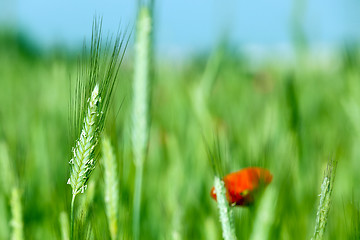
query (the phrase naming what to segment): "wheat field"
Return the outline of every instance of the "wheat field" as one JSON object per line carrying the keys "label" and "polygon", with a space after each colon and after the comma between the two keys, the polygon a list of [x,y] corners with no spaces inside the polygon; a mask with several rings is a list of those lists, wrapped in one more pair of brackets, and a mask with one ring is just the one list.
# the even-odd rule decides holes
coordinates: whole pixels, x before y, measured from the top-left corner
{"label": "wheat field", "polygon": [[[222,239],[314,239],[360,239],[360,190],[357,185],[360,181],[360,70],[360,51],[354,45],[340,48],[327,58],[318,58],[307,49],[289,61],[274,56],[256,62],[251,55],[235,51],[231,44],[221,43],[210,52],[187,58],[183,61],[169,61],[151,56],[151,38],[147,12],[142,12],[133,34],[129,31],[122,39],[122,49],[113,50],[120,58],[111,63],[104,59],[105,70],[95,74],[86,74],[97,68],[91,56],[114,60],[114,56],[104,50],[86,53],[58,51],[37,52],[32,45],[15,34],[3,32],[0,39],[0,239]],[[272,173],[274,179],[250,207],[227,206],[231,223],[229,237],[223,232],[217,204],[209,195],[214,182],[214,173],[208,152],[215,135],[221,149],[221,169],[226,174],[250,166],[266,168]],[[89,142],[84,152],[74,153],[85,135]],[[95,127],[83,134],[80,129],[84,121]],[[97,80],[107,75],[110,81],[100,87],[100,96]],[[102,120],[85,120],[86,112]],[[95,76],[93,81],[82,81],[84,71],[86,76]],[[69,164],[72,160],[78,161],[81,171]],[[80,97],[80,105],[73,104],[74,95]],[[77,88],[78,77],[85,87]],[[106,38],[98,44],[106,46]]]}

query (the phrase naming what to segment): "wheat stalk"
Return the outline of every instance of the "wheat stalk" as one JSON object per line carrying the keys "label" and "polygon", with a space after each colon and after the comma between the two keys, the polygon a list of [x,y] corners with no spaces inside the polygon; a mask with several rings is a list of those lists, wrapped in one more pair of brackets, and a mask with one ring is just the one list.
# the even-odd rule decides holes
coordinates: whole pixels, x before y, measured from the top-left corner
{"label": "wheat stalk", "polygon": [[76,142],[76,146],[73,150],[73,157],[70,161],[71,167],[70,177],[67,183],[71,185],[72,189],[71,214],[71,236],[73,239],[74,221],[74,204],[76,195],[85,191],[87,186],[86,184],[91,174],[95,167],[96,162],[95,153],[95,148],[98,143],[99,130],[98,120],[101,113],[99,111],[99,103],[101,99],[99,95],[99,86],[100,85],[96,84],[89,100],[89,104],[86,117],[85,115],[83,128],[81,132],[80,137]]}
{"label": "wheat stalk", "polygon": [[63,212],[60,213],[59,219],[61,231],[61,239],[64,240],[69,240],[69,226],[68,217],[67,213],[63,211]]}
{"label": "wheat stalk", "polygon": [[102,142],[102,155],[103,153],[102,162],[104,164],[105,194],[105,201],[106,213],[108,221],[110,234],[112,240],[116,239],[118,234],[118,211],[119,213],[118,203],[119,199],[118,198],[119,194],[118,183],[117,167],[116,160],[109,138],[103,135]]}
{"label": "wheat stalk", "polygon": [[218,136],[214,140],[212,149],[205,143],[207,147],[207,151],[209,160],[213,169],[215,177],[214,180],[214,185],[217,198],[217,204],[219,211],[219,219],[221,224],[222,230],[222,235],[224,240],[236,240],[235,230],[233,222],[232,210],[229,206],[229,203],[226,197],[226,189],[223,180],[221,180],[223,175],[222,156],[220,146],[220,142]]}
{"label": "wheat stalk", "polygon": [[134,157],[134,161],[136,169],[133,214],[133,229],[134,239],[139,239],[140,210],[141,190],[142,186],[143,164],[145,157],[145,151],[147,146],[148,136],[148,125],[147,121],[148,107],[148,93],[150,46],[151,20],[149,9],[146,7],[141,7],[139,13],[137,27],[137,34],[135,50],[136,52],[133,92],[133,111],[132,118],[133,122],[132,141]]}
{"label": "wheat stalk", "polygon": [[135,67],[133,91],[133,125],[132,138],[134,157],[135,165],[138,166],[143,164],[147,140],[148,131],[147,127],[147,119],[148,107],[147,103],[148,99],[148,90],[149,64],[148,60],[149,54],[149,40],[151,21],[147,7],[140,10],[138,22],[137,33],[136,54]]}
{"label": "wheat stalk", "polygon": [[12,188],[14,187],[16,182],[15,179],[14,169],[10,158],[8,148],[6,143],[2,141],[0,143],[0,179],[2,183],[2,190],[5,194],[9,196],[11,193]]}
{"label": "wheat stalk", "polygon": [[72,151],[73,155],[70,161],[71,166],[70,175],[68,182],[71,186],[72,190],[71,213],[71,239],[74,239],[74,205],[76,196],[86,190],[87,183],[96,165],[97,159],[99,137],[104,127],[106,116],[114,86],[124,54],[127,42],[124,47],[124,35],[118,35],[115,40],[113,49],[111,54],[101,52],[101,25],[95,20],[93,26],[90,54],[90,61],[85,66],[85,68],[78,77],[77,86],[73,102],[75,111],[71,114],[73,118],[75,128],[74,135],[79,134],[79,136]]}
{"label": "wheat stalk", "polygon": [[0,144],[0,179],[2,183],[2,190],[4,194],[10,198],[10,202],[11,214],[12,217],[10,221],[11,231],[11,235],[10,239],[15,240],[20,240],[24,239],[23,234],[23,222],[22,215],[21,192],[19,186],[18,180],[15,174],[15,170],[10,158],[8,148],[5,142],[1,141]]}
{"label": "wheat stalk", "polygon": [[252,231],[252,232],[249,239],[252,240],[256,240],[269,239],[269,235],[271,231],[272,226],[274,222],[276,210],[277,196],[277,191],[275,187],[271,187],[265,190],[267,191],[264,194],[258,207],[256,217],[253,224]]}
{"label": "wheat stalk", "polygon": [[23,234],[23,226],[22,213],[21,196],[18,188],[14,187],[12,190],[11,195],[11,199],[10,201],[12,218],[10,223],[12,228],[11,235],[11,240],[20,240],[24,239]]}

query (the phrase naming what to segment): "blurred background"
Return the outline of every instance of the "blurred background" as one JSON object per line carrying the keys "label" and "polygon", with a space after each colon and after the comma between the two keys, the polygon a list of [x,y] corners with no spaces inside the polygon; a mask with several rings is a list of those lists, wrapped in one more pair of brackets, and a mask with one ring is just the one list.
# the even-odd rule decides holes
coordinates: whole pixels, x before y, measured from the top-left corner
{"label": "blurred background", "polygon": [[[103,16],[103,37],[117,34],[118,29],[132,31],[114,94],[114,98],[105,131],[114,149],[119,177],[119,239],[135,239],[134,222],[138,229],[139,239],[221,239],[221,229],[216,202],[209,197],[214,178],[204,138],[216,134],[222,147],[224,172],[229,173],[251,165],[269,169],[273,175],[273,181],[252,208],[233,208],[237,239],[310,239],[314,232],[321,183],[327,161],[332,158],[338,161],[330,212],[325,237],[329,239],[360,239],[360,190],[357,184],[360,180],[360,48],[360,2],[353,0],[293,0],[224,1],[154,0],[151,49],[154,53],[148,89],[148,143],[143,173],[143,183],[138,224],[134,219],[135,166],[131,141],[133,85],[136,58],[135,45],[139,2],[127,0],[110,1],[80,0],[76,1],[14,0],[0,0],[0,239],[68,239],[67,229],[71,196],[70,186],[66,184],[69,174],[71,150],[75,140],[71,139],[69,113],[73,110],[69,104],[74,82],[81,66],[79,60],[84,45],[89,46],[94,16]],[[110,239],[105,211],[103,166],[101,162],[92,175],[86,193],[79,196],[77,213],[80,239]]]}
{"label": "blurred background", "polygon": [[[160,0],[155,2],[154,19],[156,25],[154,29],[155,47],[158,56],[164,56],[174,58],[183,58],[191,54],[211,51],[218,43],[224,39],[234,45],[235,49],[249,51],[253,54],[261,56],[270,52],[280,52],[286,55],[293,55],[294,45],[298,42],[305,44],[312,50],[330,52],[348,42],[356,42],[360,33],[358,26],[360,19],[358,14],[360,7],[355,0],[337,1],[328,1],[322,0],[308,1],[304,0],[284,1],[278,0],[272,1],[240,2],[235,0],[215,1],[200,0],[195,2],[190,0],[178,1]],[[21,0],[2,0],[0,4],[1,10],[0,20],[2,29],[15,32],[23,35],[41,50],[48,50],[55,47],[61,47],[72,51],[81,48],[84,38],[90,39],[91,31],[91,21],[95,14],[104,16],[104,29],[111,32],[117,31],[120,22],[124,25],[134,27],[137,11],[137,1],[108,1],[104,2],[94,1],[55,1],[35,0],[31,1]]]}

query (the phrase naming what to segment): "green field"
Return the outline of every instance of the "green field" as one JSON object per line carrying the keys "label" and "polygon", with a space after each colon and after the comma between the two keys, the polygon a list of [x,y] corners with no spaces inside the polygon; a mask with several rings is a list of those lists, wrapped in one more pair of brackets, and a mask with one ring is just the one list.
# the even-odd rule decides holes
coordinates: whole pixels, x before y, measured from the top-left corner
{"label": "green field", "polygon": [[[276,56],[255,62],[251,56],[235,51],[232,46],[223,44],[207,55],[189,56],[182,62],[158,58],[155,63],[149,88],[149,112],[147,117],[149,124],[148,144],[143,170],[139,233],[141,239],[221,239],[221,226],[216,202],[209,195],[214,182],[214,174],[206,151],[212,136],[217,136],[221,147],[224,172],[228,173],[250,166],[266,167],[273,175],[273,181],[251,208],[233,207],[233,216],[237,239],[248,239],[256,233],[268,239],[309,239],[313,236],[321,184],[328,159],[336,159],[338,163],[330,209],[325,235],[326,239],[360,239],[360,173],[360,55],[355,47],[337,49],[331,57],[321,59],[306,51],[287,62]],[[75,139],[71,136],[70,101],[79,68],[78,53],[65,54],[57,50],[38,53],[24,41],[10,34],[2,37],[0,50],[0,239],[21,239],[15,234],[21,231],[25,239],[67,239],[66,232],[70,215],[71,187],[66,184],[69,177],[71,152]],[[131,140],[132,124],[132,86],[134,75],[133,45],[131,41],[119,74],[104,132],[110,138],[118,166],[119,184],[119,239],[132,239],[133,203],[135,184],[135,166]],[[84,194],[79,194],[76,201],[75,230],[80,239],[110,239],[110,234],[105,211],[104,190],[104,166],[100,158]],[[19,193],[19,202],[13,189]]]}

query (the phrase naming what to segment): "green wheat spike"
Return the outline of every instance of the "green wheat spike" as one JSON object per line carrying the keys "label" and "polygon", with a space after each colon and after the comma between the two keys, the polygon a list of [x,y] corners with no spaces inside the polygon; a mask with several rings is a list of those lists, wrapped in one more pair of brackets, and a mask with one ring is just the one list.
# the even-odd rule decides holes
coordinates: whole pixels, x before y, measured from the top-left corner
{"label": "green wheat spike", "polygon": [[118,180],[119,178],[117,172],[117,165],[115,156],[109,138],[103,135],[102,142],[102,162],[104,166],[104,178],[105,184],[104,188],[105,194],[105,205],[111,239],[113,240],[117,238],[118,232],[118,219],[119,209],[118,205],[119,197],[119,189]]}
{"label": "green wheat spike", "polygon": [[320,201],[319,204],[317,214],[315,227],[315,231],[313,236],[312,239],[316,240],[323,239],[328,219],[328,215],[330,210],[331,204],[331,197],[333,189],[334,179],[335,178],[337,162],[332,159],[328,161],[327,167],[325,171],[323,181],[321,187]]}

